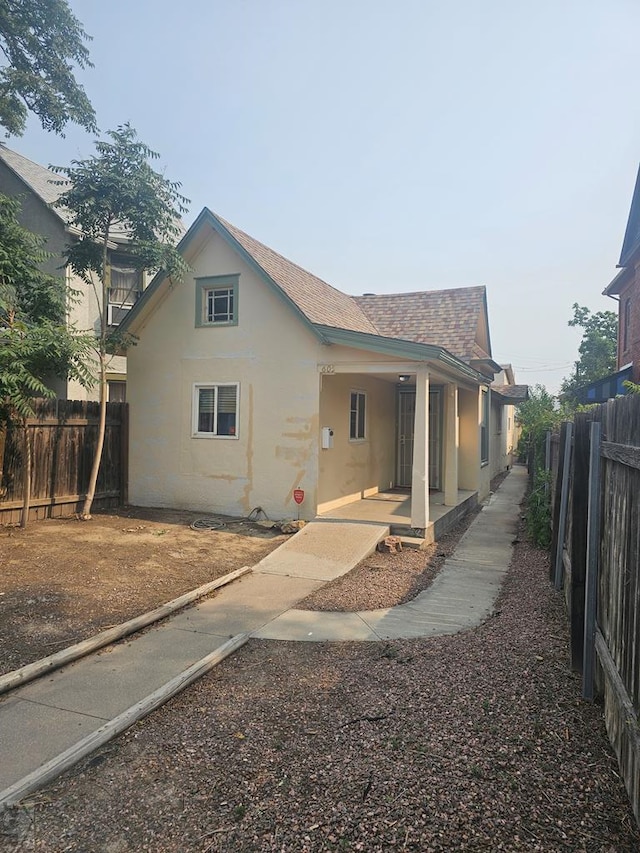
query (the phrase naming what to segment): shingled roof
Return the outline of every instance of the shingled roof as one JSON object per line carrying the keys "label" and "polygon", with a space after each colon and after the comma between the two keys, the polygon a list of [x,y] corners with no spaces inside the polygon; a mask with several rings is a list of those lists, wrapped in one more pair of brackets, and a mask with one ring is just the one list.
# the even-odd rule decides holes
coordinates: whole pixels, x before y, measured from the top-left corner
{"label": "shingled roof", "polygon": [[382,295],[366,295],[353,298],[378,330],[379,335],[439,346],[465,361],[490,356],[479,347],[476,339],[480,319],[486,305],[486,293],[484,285],[444,290]]}
{"label": "shingled roof", "polygon": [[301,311],[311,323],[372,334],[380,333],[371,321],[352,298],[250,236],[235,226],[215,214],[211,214],[239,244]]}
{"label": "shingled roof", "polygon": [[[370,297],[355,297],[347,295],[273,250],[205,207],[198,216],[177,248],[188,257],[190,245],[207,225],[244,258],[247,263],[275,289],[324,341],[349,334],[360,335],[359,344],[386,341],[406,349],[416,345],[435,348],[455,359],[458,363],[485,360],[491,356],[478,344],[478,340],[487,342],[485,287],[476,287]],[[163,284],[164,277],[159,273],[124,320],[120,329],[134,331],[135,324],[154,298],[155,293]],[[345,346],[355,345],[353,340],[344,339]],[[426,358],[426,351],[422,350],[418,356]]]}
{"label": "shingled roof", "polygon": [[[65,190],[65,185],[57,185],[52,182],[63,180],[61,176],[14,151],[0,144],[0,159],[46,204],[52,206]],[[64,221],[68,221],[68,212],[60,208],[53,208],[54,213]]]}
{"label": "shingled roof", "polygon": [[515,405],[528,399],[528,385],[508,385],[496,386],[492,385],[491,390],[495,393],[499,394],[505,401]]}
{"label": "shingled roof", "polygon": [[[79,233],[73,226],[73,215],[68,209],[54,205],[58,199],[71,185],[64,177],[43,166],[0,144],[0,158],[51,210],[72,232]],[[120,243],[129,241],[128,230],[117,222],[110,230],[110,237],[115,241]],[[177,219],[177,223],[181,236],[185,233],[186,229],[181,219]]]}

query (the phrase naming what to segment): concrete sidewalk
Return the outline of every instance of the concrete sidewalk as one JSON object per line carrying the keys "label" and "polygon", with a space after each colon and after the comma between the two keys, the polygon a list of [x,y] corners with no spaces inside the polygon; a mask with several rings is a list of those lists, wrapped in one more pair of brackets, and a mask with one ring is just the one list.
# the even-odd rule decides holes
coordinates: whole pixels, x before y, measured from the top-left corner
{"label": "concrete sidewalk", "polygon": [[290,609],[251,634],[255,638],[306,641],[343,640],[366,641],[422,637],[455,633],[478,625],[490,614],[511,559],[512,545],[516,532],[520,505],[526,486],[526,472],[524,468],[515,468],[472,523],[460,541],[453,556],[448,559],[430,587],[408,603],[390,608],[352,613],[331,613]]}
{"label": "concrete sidewalk", "polygon": [[221,591],[217,596],[186,610],[143,633],[113,645],[16,690],[0,701],[0,804],[6,790],[150,694],[238,634],[249,633],[255,638],[290,640],[374,640],[451,633],[479,624],[491,610],[508,564],[527,474],[516,468],[472,524],[430,589],[405,606],[355,614],[309,612],[291,609],[300,600],[330,580],[350,571],[389,531],[385,525],[349,523],[312,523],[259,563],[250,573]]}

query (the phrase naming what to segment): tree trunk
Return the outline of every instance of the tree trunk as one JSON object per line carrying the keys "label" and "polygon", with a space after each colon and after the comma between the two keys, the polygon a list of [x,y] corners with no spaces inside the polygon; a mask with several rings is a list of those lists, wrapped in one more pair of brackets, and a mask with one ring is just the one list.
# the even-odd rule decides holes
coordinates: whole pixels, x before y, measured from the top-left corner
{"label": "tree trunk", "polygon": [[23,420],[22,428],[23,432],[24,463],[23,468],[23,502],[20,525],[21,528],[26,528],[28,521],[30,505],[31,491],[32,450],[32,445],[30,432],[26,420]]}
{"label": "tree trunk", "polygon": [[82,520],[89,520],[96,487],[103,449],[106,425],[107,384],[106,377],[107,356],[108,310],[108,304],[111,272],[108,253],[108,242],[111,223],[111,217],[106,221],[102,242],[101,304],[99,305],[100,331],[98,340],[99,360],[99,421],[97,442],[88,486],[81,516]]}
{"label": "tree trunk", "polygon": [[100,392],[99,401],[100,405],[99,410],[99,419],[97,440],[89,482],[81,516],[83,520],[90,520],[92,505],[95,494],[97,481],[101,460],[105,436],[106,426],[107,387],[106,374],[106,354],[102,351],[99,355],[99,384]]}

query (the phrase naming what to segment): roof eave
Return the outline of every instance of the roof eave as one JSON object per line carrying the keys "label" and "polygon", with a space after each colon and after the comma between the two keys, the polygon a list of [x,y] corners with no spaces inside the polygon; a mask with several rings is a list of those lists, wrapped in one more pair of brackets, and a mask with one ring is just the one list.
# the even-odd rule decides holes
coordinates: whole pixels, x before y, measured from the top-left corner
{"label": "roof eave", "polygon": [[[318,326],[312,323],[305,314],[244,248],[209,209],[205,206],[177,246],[177,250],[183,257],[186,252],[204,225],[208,225],[225,240],[232,249],[237,252],[244,261],[297,316],[304,324],[322,343],[326,342]],[[165,271],[160,271],[152,280],[134,306],[127,314],[120,326],[120,330],[129,332],[131,327],[150,303],[166,277]]]}
{"label": "roof eave", "polygon": [[477,382],[485,383],[489,380],[482,374],[441,347],[428,344],[423,344],[396,338],[392,338],[315,324],[318,333],[327,343],[368,350],[387,355],[402,357],[410,360],[424,362],[430,361],[439,363]]}
{"label": "roof eave", "polygon": [[625,267],[640,245],[637,239],[630,248],[627,244],[635,230],[635,226],[640,212],[640,167],[639,167],[633,192],[631,204],[623,241],[619,263],[619,266]]}
{"label": "roof eave", "polygon": [[[470,361],[471,364],[480,366],[481,365],[487,368],[494,373],[499,373],[502,371],[502,367],[496,362],[491,358],[471,358]],[[478,372],[482,372],[481,368]]]}
{"label": "roof eave", "polygon": [[612,297],[619,294],[622,288],[621,286],[626,275],[629,271],[628,267],[623,267],[616,275],[603,291],[601,295]]}
{"label": "roof eave", "polygon": [[212,211],[205,207],[178,245],[179,251],[184,243],[188,245],[187,239],[193,228],[199,227],[206,222],[237,252],[244,261],[297,316],[312,333],[320,338],[321,342],[325,342],[316,327],[302,310],[285,292],[244,247],[238,241]]}
{"label": "roof eave", "polygon": [[500,398],[500,402],[505,405],[517,405],[529,399],[528,386],[524,395],[511,395],[504,393],[493,387],[491,389],[492,397],[496,396]]}

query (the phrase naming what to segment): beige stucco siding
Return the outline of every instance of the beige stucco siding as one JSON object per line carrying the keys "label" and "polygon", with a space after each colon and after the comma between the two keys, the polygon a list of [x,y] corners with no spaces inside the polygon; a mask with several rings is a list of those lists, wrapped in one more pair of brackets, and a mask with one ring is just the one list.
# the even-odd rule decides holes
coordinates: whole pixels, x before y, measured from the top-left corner
{"label": "beige stucco siding", "polygon": [[[320,450],[318,497],[321,511],[349,500],[353,500],[389,487],[395,479],[395,435],[396,393],[394,384],[377,378],[364,375],[338,374],[323,377],[320,401],[320,427],[330,427],[333,431],[333,448]],[[366,402],[365,435],[364,440],[350,440],[350,398],[353,391],[364,393]]]}
{"label": "beige stucco siding", "polygon": [[[216,235],[192,262],[195,277],[238,274],[238,326],[195,327],[196,284],[193,276],[169,290],[159,309],[152,314],[141,331],[139,344],[129,351],[128,386],[131,425],[130,462],[130,501],[142,505],[175,506],[242,516],[259,505],[274,519],[293,515],[298,511],[292,497],[293,488],[304,488],[306,495],[300,516],[314,517],[317,494],[318,400],[318,341],[312,333],[255,272]],[[194,383],[239,383],[239,419],[236,437],[193,437],[192,402]]]}
{"label": "beige stucco siding", "polygon": [[480,465],[480,428],[482,413],[482,392],[480,388],[470,390],[459,388],[459,437],[460,443],[458,461],[459,488],[477,491],[481,501],[489,495],[491,473],[489,464]]}

